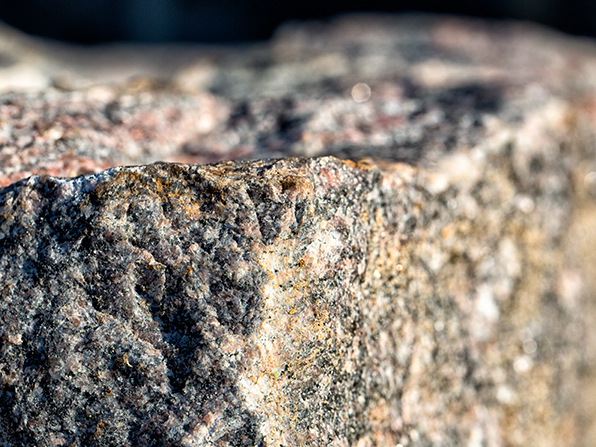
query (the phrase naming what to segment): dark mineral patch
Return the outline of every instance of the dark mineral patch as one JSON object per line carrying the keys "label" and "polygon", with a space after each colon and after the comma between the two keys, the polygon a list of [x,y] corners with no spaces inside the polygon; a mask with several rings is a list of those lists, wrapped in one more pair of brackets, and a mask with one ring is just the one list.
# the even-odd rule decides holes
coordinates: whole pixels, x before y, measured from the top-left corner
{"label": "dark mineral patch", "polygon": [[[249,247],[260,240],[254,209],[260,198],[249,199],[233,181],[223,184],[207,172],[170,165],[123,170],[117,169],[92,178],[67,181],[44,177],[24,181],[2,191],[4,227],[0,253],[3,275],[1,326],[2,327],[3,392],[6,414],[1,423],[0,436],[7,445],[50,445],[56,442],[72,445],[179,445],[184,435],[212,412],[224,414],[236,423],[211,434],[215,439],[244,437],[244,441],[235,445],[257,445],[261,436],[251,425],[254,418],[238,396],[236,380],[246,361],[240,352],[235,360],[224,358],[218,347],[225,333],[249,335],[261,321],[263,273]],[[28,387],[14,392],[11,383],[24,380]],[[14,313],[17,307],[27,311],[29,319],[18,318]],[[9,278],[18,265],[25,268],[21,276]],[[32,225],[30,218],[34,209],[41,225]],[[26,203],[31,209],[21,216],[18,207]],[[251,273],[238,276],[239,268]],[[22,251],[25,246],[35,247],[27,253]],[[212,264],[211,272],[203,267]]]}

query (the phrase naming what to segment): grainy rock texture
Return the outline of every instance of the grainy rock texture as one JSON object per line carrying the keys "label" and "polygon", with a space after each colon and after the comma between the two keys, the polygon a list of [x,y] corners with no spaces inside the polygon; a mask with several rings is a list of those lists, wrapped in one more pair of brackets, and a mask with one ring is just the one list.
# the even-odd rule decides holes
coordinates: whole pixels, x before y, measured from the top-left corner
{"label": "grainy rock texture", "polygon": [[[0,81],[16,64],[38,74],[39,84],[8,86],[0,101],[0,245],[0,446],[436,446],[593,446],[595,414],[596,235],[595,54],[593,45],[520,25],[422,17],[353,17],[322,25],[304,24],[285,27],[271,43],[240,49],[191,49],[138,56],[146,77],[127,82],[96,72],[83,63],[93,55],[34,41],[2,46],[13,62],[0,70]],[[105,73],[129,73],[118,59],[134,50],[102,50]],[[150,163],[158,160],[203,163],[235,158],[211,165]],[[158,54],[171,61],[169,70],[158,69]]]}

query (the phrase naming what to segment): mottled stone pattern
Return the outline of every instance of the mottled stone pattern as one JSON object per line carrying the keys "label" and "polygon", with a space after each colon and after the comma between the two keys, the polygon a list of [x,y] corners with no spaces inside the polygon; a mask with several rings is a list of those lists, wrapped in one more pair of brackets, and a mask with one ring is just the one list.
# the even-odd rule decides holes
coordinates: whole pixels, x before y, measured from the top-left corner
{"label": "mottled stone pattern", "polygon": [[[0,446],[241,446],[426,447],[593,446],[596,441],[596,358],[595,305],[596,201],[595,62],[592,45],[527,26],[427,17],[347,17],[328,24],[287,25],[268,44],[231,48],[147,53],[146,60],[132,50],[78,50],[16,38],[0,45],[0,55],[13,53],[14,64],[0,68],[0,140],[0,385]],[[15,69],[33,76],[27,87],[7,81]],[[140,63],[143,77],[124,82],[118,77]],[[157,160],[190,163],[220,162],[212,165],[152,163]],[[101,55],[102,71],[86,64]]]}
{"label": "mottled stone pattern", "polygon": [[560,237],[567,221],[569,188],[559,155],[542,168],[561,181],[554,192],[537,184],[531,200],[516,188],[507,155],[495,154],[488,160],[460,154],[457,162],[477,173],[462,184],[450,178],[438,190],[436,176],[403,165],[384,170],[367,163],[341,162],[333,158],[221,164],[212,166],[158,165],[135,168],[117,168],[98,175],[69,180],[35,176],[2,190],[2,359],[2,437],[6,445],[282,445],[462,445],[474,438],[489,445],[555,445],[574,436],[573,394],[566,391],[576,372],[581,325],[575,302],[566,303],[556,287]]}
{"label": "mottled stone pattern", "polygon": [[[351,394],[366,395],[359,361],[342,374],[343,358],[353,344],[355,331],[363,325],[355,294],[365,271],[370,231],[367,216],[379,216],[386,201],[374,187],[381,175],[371,167],[361,170],[328,158],[318,161],[261,162],[250,165],[224,164],[211,167],[168,165],[112,170],[98,176],[67,181],[37,176],[5,189],[2,195],[2,337],[2,438],[6,445],[169,445],[265,445],[265,437],[323,444],[336,438],[338,431],[357,437],[368,425],[358,420],[366,406]],[[274,339],[282,321],[288,327],[282,344]],[[324,419],[345,413],[343,422],[335,427]],[[262,405],[282,413],[262,414]],[[26,312],[28,318],[18,317],[15,312]],[[359,402],[351,412],[349,402]]]}
{"label": "mottled stone pattern", "polygon": [[[238,48],[175,48],[149,49],[120,48],[70,49],[13,36],[0,28],[0,57],[21,62],[0,68],[0,91],[12,87],[0,97],[0,187],[34,174],[70,176],[98,172],[113,166],[161,161],[204,163],[233,159],[256,159],[291,156],[334,156],[353,159],[367,156],[411,163],[439,159],[445,151],[475,146],[495,132],[492,117],[509,124],[520,123],[549,100],[573,101],[575,106],[593,115],[596,71],[591,46],[551,32],[522,25],[424,16],[348,16],[325,24],[284,25],[269,43]],[[15,67],[28,67],[45,80],[36,88],[9,83]],[[364,82],[370,89],[370,98],[351,95],[353,87]],[[119,73],[134,74],[130,67],[136,67],[137,77],[124,81]]]}
{"label": "mottled stone pattern", "polygon": [[[108,87],[95,87],[83,92],[61,92],[51,90],[33,93],[8,93],[0,96],[0,185],[4,186],[33,174],[63,175],[72,177],[83,174],[94,173],[118,165],[146,162],[169,156],[189,140],[212,128],[218,115],[225,110],[225,105],[217,103],[206,95],[183,96],[157,92],[139,92],[136,88],[146,88],[133,84],[119,89]],[[233,158],[234,154],[227,152],[218,156],[205,153],[195,161],[210,162],[226,158]]]}

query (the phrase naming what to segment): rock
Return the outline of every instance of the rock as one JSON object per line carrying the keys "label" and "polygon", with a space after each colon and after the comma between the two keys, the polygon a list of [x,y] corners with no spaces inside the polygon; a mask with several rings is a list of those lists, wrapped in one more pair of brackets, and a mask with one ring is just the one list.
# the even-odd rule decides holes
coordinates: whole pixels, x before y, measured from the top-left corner
{"label": "rock", "polygon": [[[270,44],[236,49],[211,49],[183,67],[129,82],[87,77],[75,62],[66,65],[68,82],[59,82],[58,60],[76,61],[80,50],[46,48],[43,65],[48,81],[40,90],[13,90],[0,96],[0,355],[0,445],[145,446],[527,446],[592,445],[596,439],[594,292],[596,288],[596,170],[593,45],[526,25],[428,17],[363,16],[343,18],[329,24],[287,25]],[[109,67],[118,67],[117,49],[103,50]]]}

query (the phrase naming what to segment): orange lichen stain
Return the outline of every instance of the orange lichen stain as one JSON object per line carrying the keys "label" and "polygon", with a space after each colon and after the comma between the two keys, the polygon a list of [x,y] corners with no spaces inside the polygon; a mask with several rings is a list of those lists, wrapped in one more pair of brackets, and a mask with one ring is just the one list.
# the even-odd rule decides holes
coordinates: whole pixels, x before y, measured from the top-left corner
{"label": "orange lichen stain", "polygon": [[361,220],[367,222],[369,218],[369,214],[368,210],[363,210],[360,216],[360,218]]}
{"label": "orange lichen stain", "polygon": [[362,159],[355,162],[351,160],[345,160],[344,163],[349,167],[356,170],[365,171],[378,170],[379,166],[376,162],[371,159]]}
{"label": "orange lichen stain", "polygon": [[281,192],[286,196],[284,200],[289,200],[293,201],[302,198],[306,198],[312,196],[313,190],[313,185],[311,181],[301,176],[289,175],[283,178],[280,182]]}
{"label": "orange lichen stain", "polygon": [[444,239],[447,239],[453,232],[453,228],[449,225],[447,225],[442,229],[441,233],[441,237]]}
{"label": "orange lichen stain", "polygon": [[95,438],[99,438],[100,437],[104,427],[105,423],[104,421],[101,421],[97,424],[95,432],[93,437]]}
{"label": "orange lichen stain", "polygon": [[383,213],[380,209],[377,209],[375,212],[375,221],[377,225],[381,226],[383,223],[384,222]]}
{"label": "orange lichen stain", "polygon": [[200,204],[188,200],[188,196],[186,196],[182,198],[181,202],[181,207],[185,212],[189,218],[196,218],[202,214]]}

